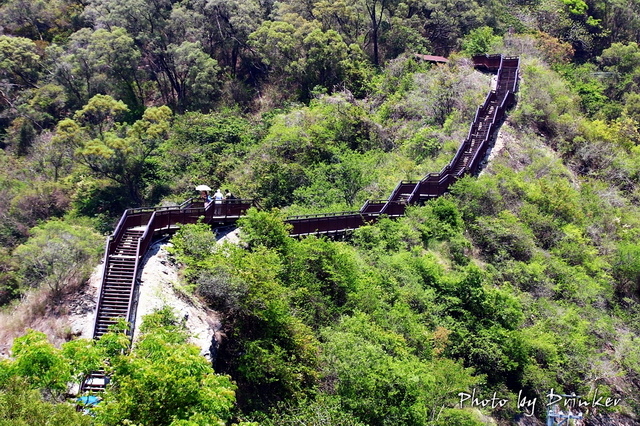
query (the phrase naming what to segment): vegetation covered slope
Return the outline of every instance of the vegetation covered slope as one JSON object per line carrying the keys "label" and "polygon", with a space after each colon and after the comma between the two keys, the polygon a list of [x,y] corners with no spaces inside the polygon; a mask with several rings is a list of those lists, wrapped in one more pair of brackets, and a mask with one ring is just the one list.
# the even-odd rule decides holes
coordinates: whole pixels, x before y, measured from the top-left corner
{"label": "vegetation covered slope", "polygon": [[[634,3],[566,1],[480,2],[348,0],[344,2],[88,1],[0,1],[0,197],[0,302],[10,307],[29,291],[51,291],[52,303],[83,280],[100,255],[100,233],[109,232],[125,207],[181,201],[192,194],[193,184],[227,187],[238,196],[259,198],[268,212],[253,212],[244,223],[246,246],[209,250],[210,238],[197,227],[187,227],[175,240],[177,257],[185,266],[185,282],[225,314],[227,333],[215,367],[237,383],[219,392],[238,406],[215,420],[271,423],[382,424],[477,424],[479,414],[459,407],[460,391],[510,399],[492,415],[507,423],[524,408],[516,406],[518,393],[537,400],[537,416],[549,390],[622,399],[615,407],[590,407],[589,419],[611,410],[637,419],[640,369],[638,300],[640,293],[638,106],[640,62],[638,10]],[[467,58],[472,53],[499,53],[521,56],[521,81],[518,105],[503,130],[505,148],[480,178],[460,180],[449,196],[410,211],[405,219],[364,227],[346,242],[287,239],[279,214],[350,210],[369,198],[385,198],[398,181],[436,171],[450,160],[488,89],[491,77],[474,71]],[[122,417],[98,417],[96,421],[115,424],[126,419],[153,425],[185,420],[206,425],[206,417],[133,417],[124,391],[113,397]],[[7,362],[0,370],[0,397],[20,401],[33,396],[20,388],[30,374]],[[415,60],[414,53],[442,54],[451,57],[448,65],[434,66]],[[55,393],[58,385],[38,382],[31,385]],[[24,340],[38,347],[41,337]],[[237,397],[227,394],[236,385]]]}

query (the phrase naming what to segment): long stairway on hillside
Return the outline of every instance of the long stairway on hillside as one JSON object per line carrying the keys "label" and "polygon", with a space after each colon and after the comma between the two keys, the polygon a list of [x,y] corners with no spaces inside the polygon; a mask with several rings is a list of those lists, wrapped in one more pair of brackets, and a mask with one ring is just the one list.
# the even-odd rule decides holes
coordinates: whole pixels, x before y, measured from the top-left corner
{"label": "long stairway on hillside", "polygon": [[[110,326],[124,320],[129,324],[128,335],[132,337],[135,324],[137,282],[143,258],[157,232],[172,232],[182,224],[196,223],[200,221],[212,224],[227,225],[235,223],[251,207],[257,205],[252,201],[236,199],[228,202],[214,203],[204,206],[200,201],[188,200],[179,206],[129,209],[124,212],[112,235],[108,237],[104,257],[102,282],[96,308],[93,336],[96,339],[108,332]],[[94,371],[85,378],[81,386],[81,392],[98,392],[104,390],[108,380],[104,371]]]}
{"label": "long stairway on hillside", "polygon": [[[445,194],[456,180],[465,175],[473,175],[477,173],[497,135],[499,128],[506,116],[506,111],[515,104],[520,61],[517,57],[489,56],[481,55],[473,58],[475,68],[497,73],[496,89],[490,91],[483,105],[478,108],[467,138],[463,141],[451,162],[438,173],[431,173],[418,181],[401,181],[387,200],[368,200],[359,211],[287,217],[286,222],[291,225],[290,235],[297,237],[308,235],[340,235],[377,220],[382,216],[397,217],[404,215],[406,206],[412,204],[418,204]],[[180,225],[202,221],[209,224],[227,225],[234,224],[251,207],[259,207],[254,200],[233,200],[211,203],[207,206],[187,199],[181,206],[131,209],[125,211],[113,234],[108,238],[105,252],[102,284],[97,305],[93,337],[98,338],[107,332],[110,326],[123,319],[130,324],[129,336],[132,336],[135,319],[137,281],[140,264],[156,232],[167,232],[177,229]],[[84,379],[82,391],[100,391],[104,388],[108,380],[103,371],[96,371]]]}
{"label": "long stairway on hillside", "polygon": [[[96,312],[93,335],[95,340],[109,331],[110,326],[117,323],[121,318],[131,322],[131,313],[133,304],[138,261],[140,260],[139,251],[140,238],[144,235],[145,228],[139,227],[125,229],[121,237],[113,249],[111,249],[112,236],[107,244],[104,265],[102,284]],[[103,369],[91,373],[82,381],[81,392],[100,392],[104,390],[109,380]]]}
{"label": "long stairway on hillside", "polygon": [[107,256],[100,303],[100,308],[97,313],[93,337],[98,338],[107,332],[109,326],[115,324],[119,318],[129,319],[130,309],[130,302],[133,295],[138,254],[138,243],[145,230],[138,228],[126,229],[113,254]]}
{"label": "long stairway on hillside", "polygon": [[293,226],[291,236],[319,235],[338,235],[343,234],[367,223],[375,222],[380,216],[397,217],[404,215],[407,205],[420,204],[447,193],[451,185],[465,175],[474,175],[479,172],[496,137],[500,127],[506,116],[506,111],[515,105],[519,68],[519,58],[499,55],[478,55],[473,58],[475,68],[497,74],[495,90],[490,91],[483,104],[478,108],[467,137],[461,144],[453,159],[438,173],[431,173],[418,181],[401,181],[396,187],[387,200],[368,200],[359,211],[336,214],[305,215],[287,218],[287,222]]}
{"label": "long stairway on hillside", "polygon": [[498,97],[493,97],[487,105],[487,109],[477,121],[474,125],[471,130],[470,142],[467,148],[463,152],[459,160],[450,173],[457,176],[462,173],[465,169],[469,167],[474,154],[477,150],[482,142],[488,137],[492,124],[495,119],[495,114],[499,101]]}

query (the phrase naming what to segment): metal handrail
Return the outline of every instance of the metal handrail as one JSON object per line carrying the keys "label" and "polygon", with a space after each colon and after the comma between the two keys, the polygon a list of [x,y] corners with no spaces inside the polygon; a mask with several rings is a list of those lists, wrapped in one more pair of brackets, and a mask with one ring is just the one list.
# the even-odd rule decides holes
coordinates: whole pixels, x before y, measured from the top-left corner
{"label": "metal handrail", "polygon": [[142,249],[145,239],[149,238],[149,231],[151,228],[156,216],[156,212],[153,212],[151,217],[143,234],[138,240],[136,251],[136,258],[129,297],[129,302],[125,318],[132,326],[130,332],[131,336],[133,336],[133,326],[135,322],[135,318],[131,318],[133,303],[134,305],[134,296],[137,288],[136,284],[142,255],[146,252],[147,245],[144,251]]}
{"label": "metal handrail", "polygon": [[136,319],[131,317],[135,294],[137,290],[137,279],[141,261],[148,249],[153,235],[156,229],[154,225],[157,216],[157,212],[153,212],[148,222],[144,233],[139,237],[136,252],[136,259],[129,298],[129,305],[127,309],[126,318],[129,323],[132,324],[132,331]]}
{"label": "metal handrail", "polygon": [[[117,243],[126,229],[125,225],[130,213],[130,209],[126,209],[123,213],[120,219],[113,232],[109,237],[112,244],[109,244],[109,246],[113,245],[115,247]],[[111,252],[108,253],[111,254]]]}
{"label": "metal handrail", "polygon": [[194,197],[190,197],[192,198],[189,198],[183,202],[178,206],[181,210],[185,208],[192,203],[193,203]]}

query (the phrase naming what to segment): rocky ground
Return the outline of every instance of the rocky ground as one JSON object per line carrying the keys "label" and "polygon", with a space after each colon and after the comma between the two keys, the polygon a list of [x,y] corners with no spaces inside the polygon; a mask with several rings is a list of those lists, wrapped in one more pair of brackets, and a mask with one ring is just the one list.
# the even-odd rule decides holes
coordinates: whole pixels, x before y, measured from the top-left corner
{"label": "rocky ground", "polygon": [[[0,313],[0,358],[9,356],[14,338],[24,335],[29,328],[44,332],[56,346],[75,338],[92,338],[96,304],[99,292],[103,264],[99,264],[94,270],[89,280],[76,288],[70,289],[60,300],[53,302],[45,289],[26,294],[19,303]],[[218,336],[221,327],[220,320],[216,312],[209,309],[196,298],[181,290],[179,279],[179,268],[171,260],[166,249],[169,242],[164,240],[156,242],[144,258],[138,297],[137,313],[135,324],[139,325],[143,316],[165,306],[171,307],[178,317],[184,321],[191,334],[191,342],[199,347],[203,356],[210,357],[215,349],[214,336]],[[219,242],[228,241],[234,243],[239,243],[238,230],[229,227],[216,230]]]}
{"label": "rocky ground", "polygon": [[99,264],[94,270],[89,280],[76,287],[66,289],[66,293],[57,299],[53,299],[48,289],[44,288],[29,291],[18,301],[3,310],[0,314],[0,358],[9,357],[14,338],[24,335],[30,328],[45,333],[53,344],[58,346],[65,342],[75,338],[92,338],[94,313],[102,272],[102,264]]}
{"label": "rocky ground", "polygon": [[[178,267],[172,262],[166,249],[170,243],[160,242],[152,246],[146,256],[143,265],[135,325],[139,326],[144,316],[166,306],[170,307],[175,313],[178,318],[184,322],[191,335],[191,342],[197,345],[201,350],[201,355],[211,359],[212,344],[215,348],[214,339],[221,327],[217,313],[207,308],[197,299],[189,295],[180,289]],[[134,332],[134,342],[139,333]]]}

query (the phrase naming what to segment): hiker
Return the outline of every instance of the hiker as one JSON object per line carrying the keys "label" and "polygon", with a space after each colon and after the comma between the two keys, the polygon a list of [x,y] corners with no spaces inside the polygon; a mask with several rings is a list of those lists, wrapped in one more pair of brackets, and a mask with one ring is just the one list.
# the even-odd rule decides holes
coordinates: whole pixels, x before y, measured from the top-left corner
{"label": "hiker", "polygon": [[227,200],[234,200],[237,198],[229,191],[231,190],[227,189],[226,188],[224,198]]}
{"label": "hiker", "polygon": [[214,214],[219,215],[221,214],[221,207],[222,201],[224,197],[220,189],[217,189],[213,196],[214,201],[215,203],[215,207]]}
{"label": "hiker", "polygon": [[205,209],[212,200],[212,197],[210,196],[208,191],[203,190],[203,191],[200,192],[200,198],[203,202],[205,207]]}

